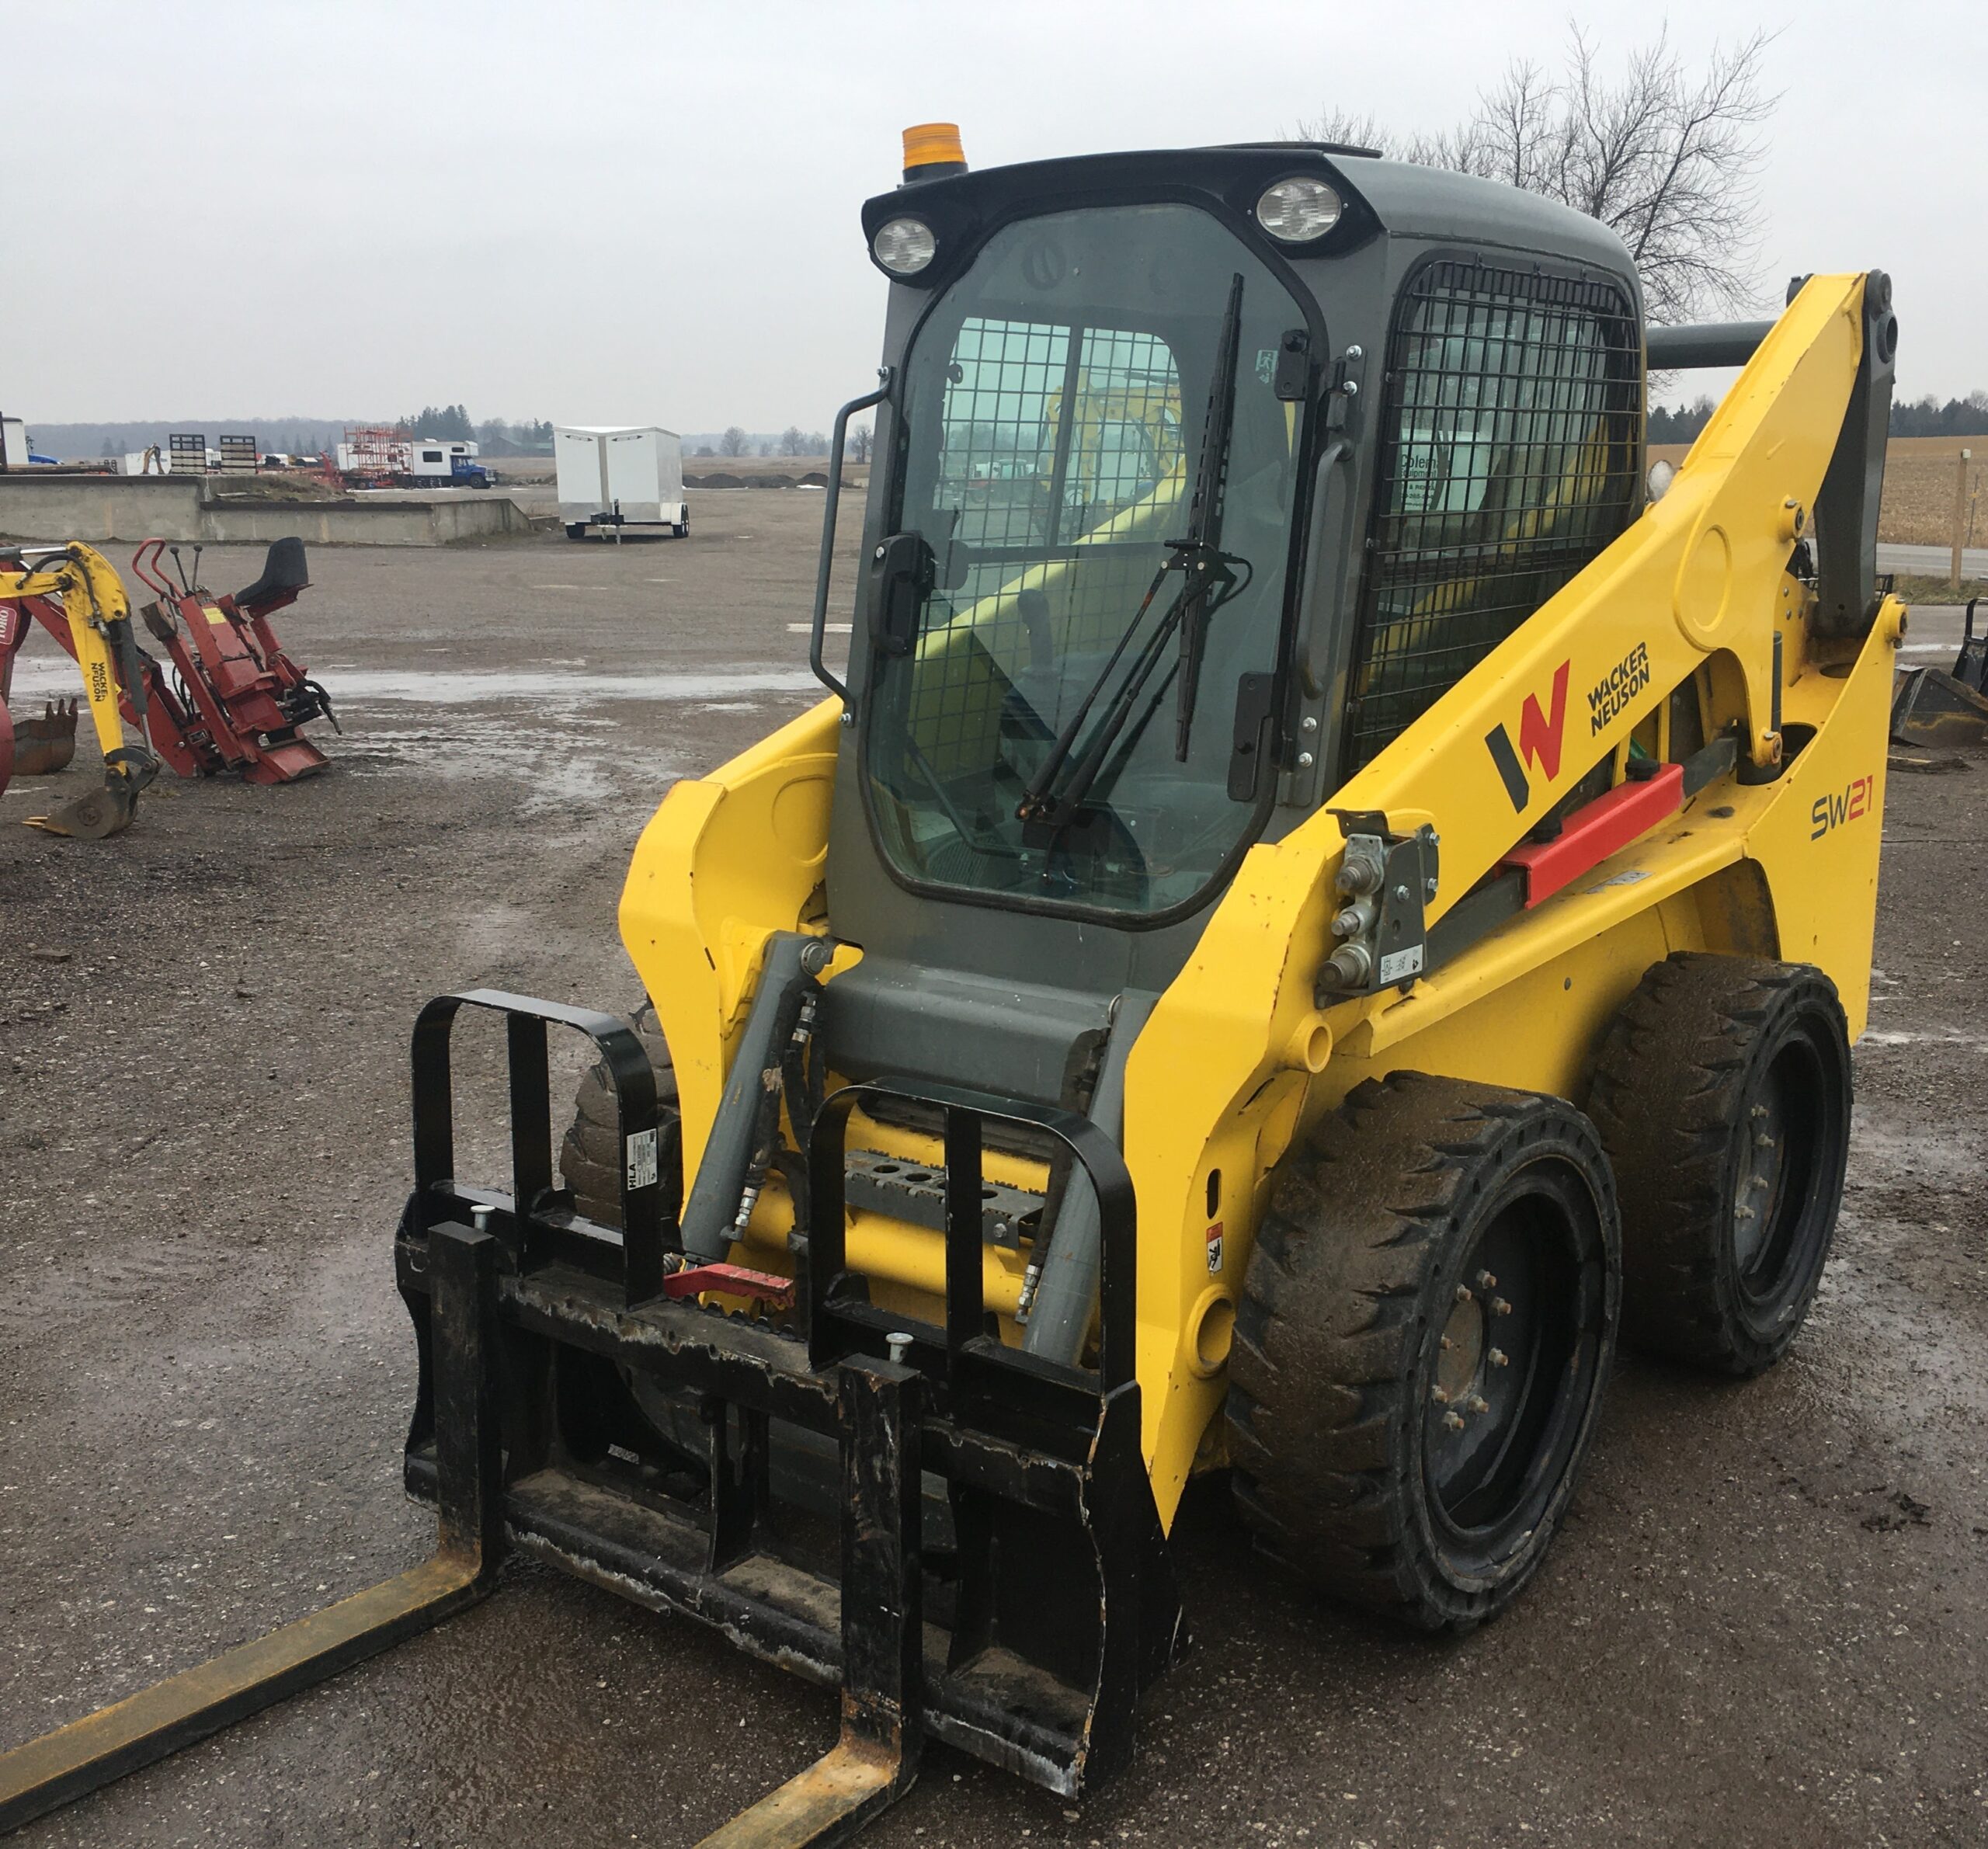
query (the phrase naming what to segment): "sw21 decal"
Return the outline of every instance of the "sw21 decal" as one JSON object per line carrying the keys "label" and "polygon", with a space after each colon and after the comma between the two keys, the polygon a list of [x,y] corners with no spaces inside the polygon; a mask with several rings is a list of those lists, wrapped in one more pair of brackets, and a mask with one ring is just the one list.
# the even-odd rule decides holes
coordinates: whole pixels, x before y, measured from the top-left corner
{"label": "sw21 decal", "polygon": [[1816,798],[1811,809],[1811,841],[1821,839],[1833,829],[1861,818],[1872,812],[1875,804],[1875,776],[1868,774],[1852,780],[1842,790],[1826,792]]}

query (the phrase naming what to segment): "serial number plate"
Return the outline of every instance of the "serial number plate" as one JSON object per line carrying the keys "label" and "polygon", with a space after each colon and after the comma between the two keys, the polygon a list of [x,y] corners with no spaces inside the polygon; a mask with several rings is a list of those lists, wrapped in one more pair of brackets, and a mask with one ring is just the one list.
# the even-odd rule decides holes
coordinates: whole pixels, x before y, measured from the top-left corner
{"label": "serial number plate", "polygon": [[659,1131],[652,1128],[628,1136],[625,1140],[627,1189],[632,1190],[657,1183],[659,1174]]}

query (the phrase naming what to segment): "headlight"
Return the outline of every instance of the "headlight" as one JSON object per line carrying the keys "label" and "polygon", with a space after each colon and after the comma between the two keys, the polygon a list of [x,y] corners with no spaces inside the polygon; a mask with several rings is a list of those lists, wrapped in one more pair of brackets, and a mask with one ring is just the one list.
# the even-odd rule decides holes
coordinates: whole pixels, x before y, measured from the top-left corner
{"label": "headlight", "polygon": [[1281,242],[1305,243],[1322,236],[1338,222],[1343,210],[1342,201],[1335,190],[1325,182],[1310,178],[1289,178],[1274,183],[1264,192],[1256,205],[1255,215],[1263,229]]}
{"label": "headlight", "polygon": [[878,262],[892,274],[907,276],[918,273],[929,266],[936,254],[936,238],[930,227],[915,218],[897,218],[882,225],[873,238],[872,252]]}

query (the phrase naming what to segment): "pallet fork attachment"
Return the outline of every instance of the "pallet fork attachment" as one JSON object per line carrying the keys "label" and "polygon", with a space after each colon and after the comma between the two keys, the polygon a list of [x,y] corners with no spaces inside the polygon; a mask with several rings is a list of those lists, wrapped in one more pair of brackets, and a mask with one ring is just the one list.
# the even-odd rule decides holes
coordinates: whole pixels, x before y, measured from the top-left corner
{"label": "pallet fork attachment", "polygon": [[[394,1243],[398,1282],[415,1324],[421,1382],[403,1468],[408,1491],[438,1507],[437,1549],[422,1566],[0,1757],[0,1833],[16,1828],[422,1631],[488,1593],[505,1552],[529,1553],[645,1605],[714,1625],[748,1652],[840,1691],[841,1734],[832,1751],[708,1837],[704,1849],[794,1849],[844,1842],[910,1789],[926,1739],[940,1739],[1069,1796],[1128,1759],[1139,1698],[1182,1645],[1178,1594],[1141,1450],[1134,1355],[1134,1211],[1131,1178],[1112,1139],[1072,1113],[912,1080],[878,1079],[834,1093],[817,1114],[808,1150],[812,1238],[797,1242],[795,1290],[783,1328],[669,1292],[684,1267],[652,1073],[639,1039],[614,1016],[481,989],[431,1001],[413,1034],[415,1183]],[[982,1302],[982,1138],[995,1120],[1048,1134],[1086,1170],[1099,1200],[1102,1256],[1098,1368],[1063,1367],[1003,1344]],[[938,1114],[947,1157],[944,1326],[880,1308],[845,1250],[845,1130],[853,1109],[884,1098]],[[554,1183],[546,1028],[554,1023],[589,1034],[613,1080],[624,1152],[619,1230],[584,1219]],[[464,1005],[506,1017],[511,1097],[512,1192],[470,1188],[455,1180],[450,1035]],[[691,1498],[665,1496],[638,1459],[636,1375],[695,1406],[707,1445],[707,1488]],[[825,1547],[774,1507],[777,1434],[799,1429],[835,1441],[835,1576],[820,1570]],[[781,1308],[757,1274],[714,1266],[708,1298]]]}

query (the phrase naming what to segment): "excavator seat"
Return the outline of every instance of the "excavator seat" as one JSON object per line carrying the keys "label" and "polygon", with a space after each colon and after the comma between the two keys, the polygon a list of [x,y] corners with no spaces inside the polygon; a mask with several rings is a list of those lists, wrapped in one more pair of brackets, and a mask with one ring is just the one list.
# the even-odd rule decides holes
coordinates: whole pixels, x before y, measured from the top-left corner
{"label": "excavator seat", "polygon": [[236,593],[233,600],[237,606],[248,610],[287,593],[294,593],[308,586],[310,581],[304,542],[294,536],[278,539],[269,546],[262,574],[252,584]]}

